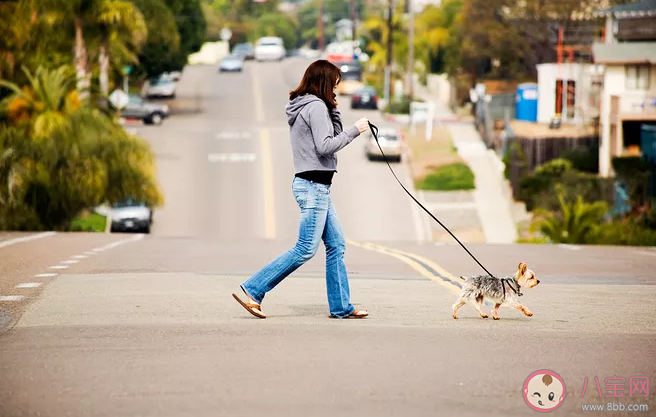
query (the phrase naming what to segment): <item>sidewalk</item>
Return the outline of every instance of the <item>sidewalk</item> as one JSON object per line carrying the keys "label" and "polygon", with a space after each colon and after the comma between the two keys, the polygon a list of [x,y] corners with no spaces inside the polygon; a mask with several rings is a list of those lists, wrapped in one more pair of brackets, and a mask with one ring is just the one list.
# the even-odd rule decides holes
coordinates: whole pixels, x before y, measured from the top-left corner
{"label": "sidewalk", "polygon": [[[507,194],[503,190],[503,165],[496,155],[487,149],[473,125],[469,123],[451,123],[447,126],[458,153],[467,163],[475,174],[476,189],[473,194],[479,218],[487,243],[514,243],[518,237],[517,229],[512,216],[512,201],[507,198]],[[424,100],[435,104],[435,119],[440,120],[454,119],[455,116],[446,105],[434,99],[426,87],[417,84],[415,91],[416,95]]]}

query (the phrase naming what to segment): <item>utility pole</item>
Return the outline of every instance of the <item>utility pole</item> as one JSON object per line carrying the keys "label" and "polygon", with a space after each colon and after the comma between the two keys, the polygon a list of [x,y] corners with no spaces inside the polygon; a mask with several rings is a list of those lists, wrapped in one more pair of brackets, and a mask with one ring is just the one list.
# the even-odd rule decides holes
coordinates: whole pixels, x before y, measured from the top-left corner
{"label": "utility pole", "polygon": [[387,43],[386,66],[385,71],[385,82],[384,90],[385,88],[384,96],[386,103],[390,104],[391,98],[390,90],[391,84],[391,68],[392,62],[393,40],[393,5],[394,0],[388,0],[387,23],[387,32],[388,36]]}
{"label": "utility pole", "polygon": [[356,21],[357,23],[356,8],[356,0],[351,0],[350,3],[350,14],[352,25],[352,40],[355,46],[355,42],[357,39],[357,26]]}
{"label": "utility pole", "polygon": [[414,40],[415,36],[414,21],[414,13],[413,9],[412,0],[406,0],[407,13],[409,18],[408,32],[408,42],[409,50],[408,54],[407,71],[407,77],[406,94],[411,101],[414,93],[414,72],[415,50]]}
{"label": "utility pole", "polygon": [[325,48],[324,25],[324,0],[319,0],[319,5],[318,28],[318,34],[319,50],[323,52]]}

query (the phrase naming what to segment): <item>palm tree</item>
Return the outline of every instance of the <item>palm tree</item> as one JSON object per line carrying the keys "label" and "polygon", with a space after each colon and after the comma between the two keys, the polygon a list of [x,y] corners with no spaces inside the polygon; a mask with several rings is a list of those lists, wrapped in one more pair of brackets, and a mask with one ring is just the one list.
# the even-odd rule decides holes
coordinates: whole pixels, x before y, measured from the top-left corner
{"label": "palm tree", "polygon": [[536,214],[541,217],[536,224],[540,231],[554,243],[563,243],[578,244],[590,242],[598,226],[602,224],[604,217],[608,209],[606,202],[599,201],[592,203],[588,203],[584,202],[582,197],[578,195],[574,202],[567,202],[564,197],[562,190],[558,190],[558,199],[560,208],[559,212],[549,212],[542,210],[536,210]]}
{"label": "palm tree", "polygon": [[76,78],[74,72],[70,66],[63,66],[53,70],[39,67],[34,74],[23,66],[23,71],[28,80],[28,85],[22,88],[16,84],[8,81],[0,80],[0,85],[10,90],[12,94],[0,102],[0,109],[5,111],[11,124],[16,125],[28,124],[30,133],[36,138],[48,137],[52,131],[66,124],[69,116],[81,107],[81,97],[75,89]]}
{"label": "palm tree", "polygon": [[[144,44],[148,32],[145,20],[142,14],[134,4],[128,1],[122,0],[96,0],[96,9],[93,14],[96,20],[95,24],[99,30],[100,34],[99,62],[100,70],[100,89],[103,95],[108,95],[109,89],[109,70],[110,64],[109,45],[110,39],[119,44],[125,50],[124,46],[128,45],[136,49],[140,48]],[[132,60],[137,60],[135,55]]]}

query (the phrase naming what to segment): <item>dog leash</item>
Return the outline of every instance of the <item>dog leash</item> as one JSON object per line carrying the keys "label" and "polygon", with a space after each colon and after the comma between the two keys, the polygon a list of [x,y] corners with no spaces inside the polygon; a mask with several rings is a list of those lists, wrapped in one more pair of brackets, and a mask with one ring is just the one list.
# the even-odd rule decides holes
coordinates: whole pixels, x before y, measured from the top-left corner
{"label": "dog leash", "polygon": [[[522,296],[523,295],[520,291],[521,289],[519,284],[515,278],[509,279],[511,278],[506,278],[501,280],[503,292],[503,297],[505,300],[505,292],[506,294],[505,287],[506,283],[518,296]],[[517,287],[517,289],[514,288],[511,284],[511,282],[514,282]]]}
{"label": "dog leash", "polygon": [[[443,223],[421,204],[406,188],[396,175],[389,162],[387,157],[384,153],[378,139],[378,128],[370,122],[367,122],[381,153],[383,156],[388,167],[399,184],[403,189],[414,201],[418,205],[434,220],[451,235],[479,266],[489,275],[494,278],[497,278],[492,274],[490,273],[466,247]],[[509,282],[508,285],[516,294],[521,295]],[[505,284],[502,279],[502,285],[505,298]]]}

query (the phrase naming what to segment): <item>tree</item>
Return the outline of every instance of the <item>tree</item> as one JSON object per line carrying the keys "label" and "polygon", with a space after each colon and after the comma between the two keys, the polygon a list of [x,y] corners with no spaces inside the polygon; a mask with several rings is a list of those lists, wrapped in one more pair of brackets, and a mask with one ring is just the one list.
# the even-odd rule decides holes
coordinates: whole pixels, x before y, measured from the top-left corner
{"label": "tree", "polygon": [[254,29],[251,33],[251,39],[255,40],[261,37],[268,36],[277,36],[282,38],[286,47],[291,48],[296,47],[298,43],[298,31],[295,23],[291,18],[284,14],[278,13],[272,13],[263,15],[256,20],[253,25]]}
{"label": "tree", "polygon": [[180,38],[180,48],[173,56],[171,65],[173,70],[181,70],[186,65],[188,56],[193,53],[197,52],[205,41],[207,28],[207,23],[201,7],[200,0],[164,0],[165,3],[173,13]]}
{"label": "tree", "polygon": [[96,20],[94,24],[98,31],[100,36],[99,61],[100,71],[100,90],[103,95],[107,96],[109,92],[109,72],[110,62],[109,43],[111,39],[118,43],[122,46],[127,45],[131,46],[133,50],[137,50],[142,46],[146,39],[148,33],[146,23],[143,16],[137,7],[131,2],[124,0],[103,0],[96,3],[96,7],[93,13]]}
{"label": "tree", "polygon": [[82,210],[94,207],[104,202],[113,203],[128,198],[140,200],[155,206],[161,204],[162,198],[155,180],[153,153],[145,142],[128,134],[113,117],[81,100],[76,89],[76,73],[71,67],[52,70],[40,68],[33,74],[25,70],[29,82],[23,86],[4,81],[0,83],[14,93],[2,102],[0,109],[8,115],[8,125],[0,128],[0,192],[0,198],[5,204],[0,205],[0,227],[25,230],[51,229],[65,229],[73,218]]}
{"label": "tree", "polygon": [[558,198],[561,209],[557,212],[550,212],[542,210],[537,210],[538,219],[536,225],[543,234],[555,243],[559,243],[582,244],[591,242],[594,238],[598,228],[603,222],[603,218],[607,212],[608,208],[607,203],[600,201],[589,203],[584,202],[582,196],[577,196],[575,201],[571,202],[565,200],[562,190],[558,190]]}
{"label": "tree", "polygon": [[149,76],[155,76],[167,71],[171,71],[177,69],[173,63],[174,58],[180,49],[180,37],[174,15],[167,5],[160,0],[130,0],[138,7],[144,17],[147,25],[148,37],[138,57],[140,63],[138,72]]}

